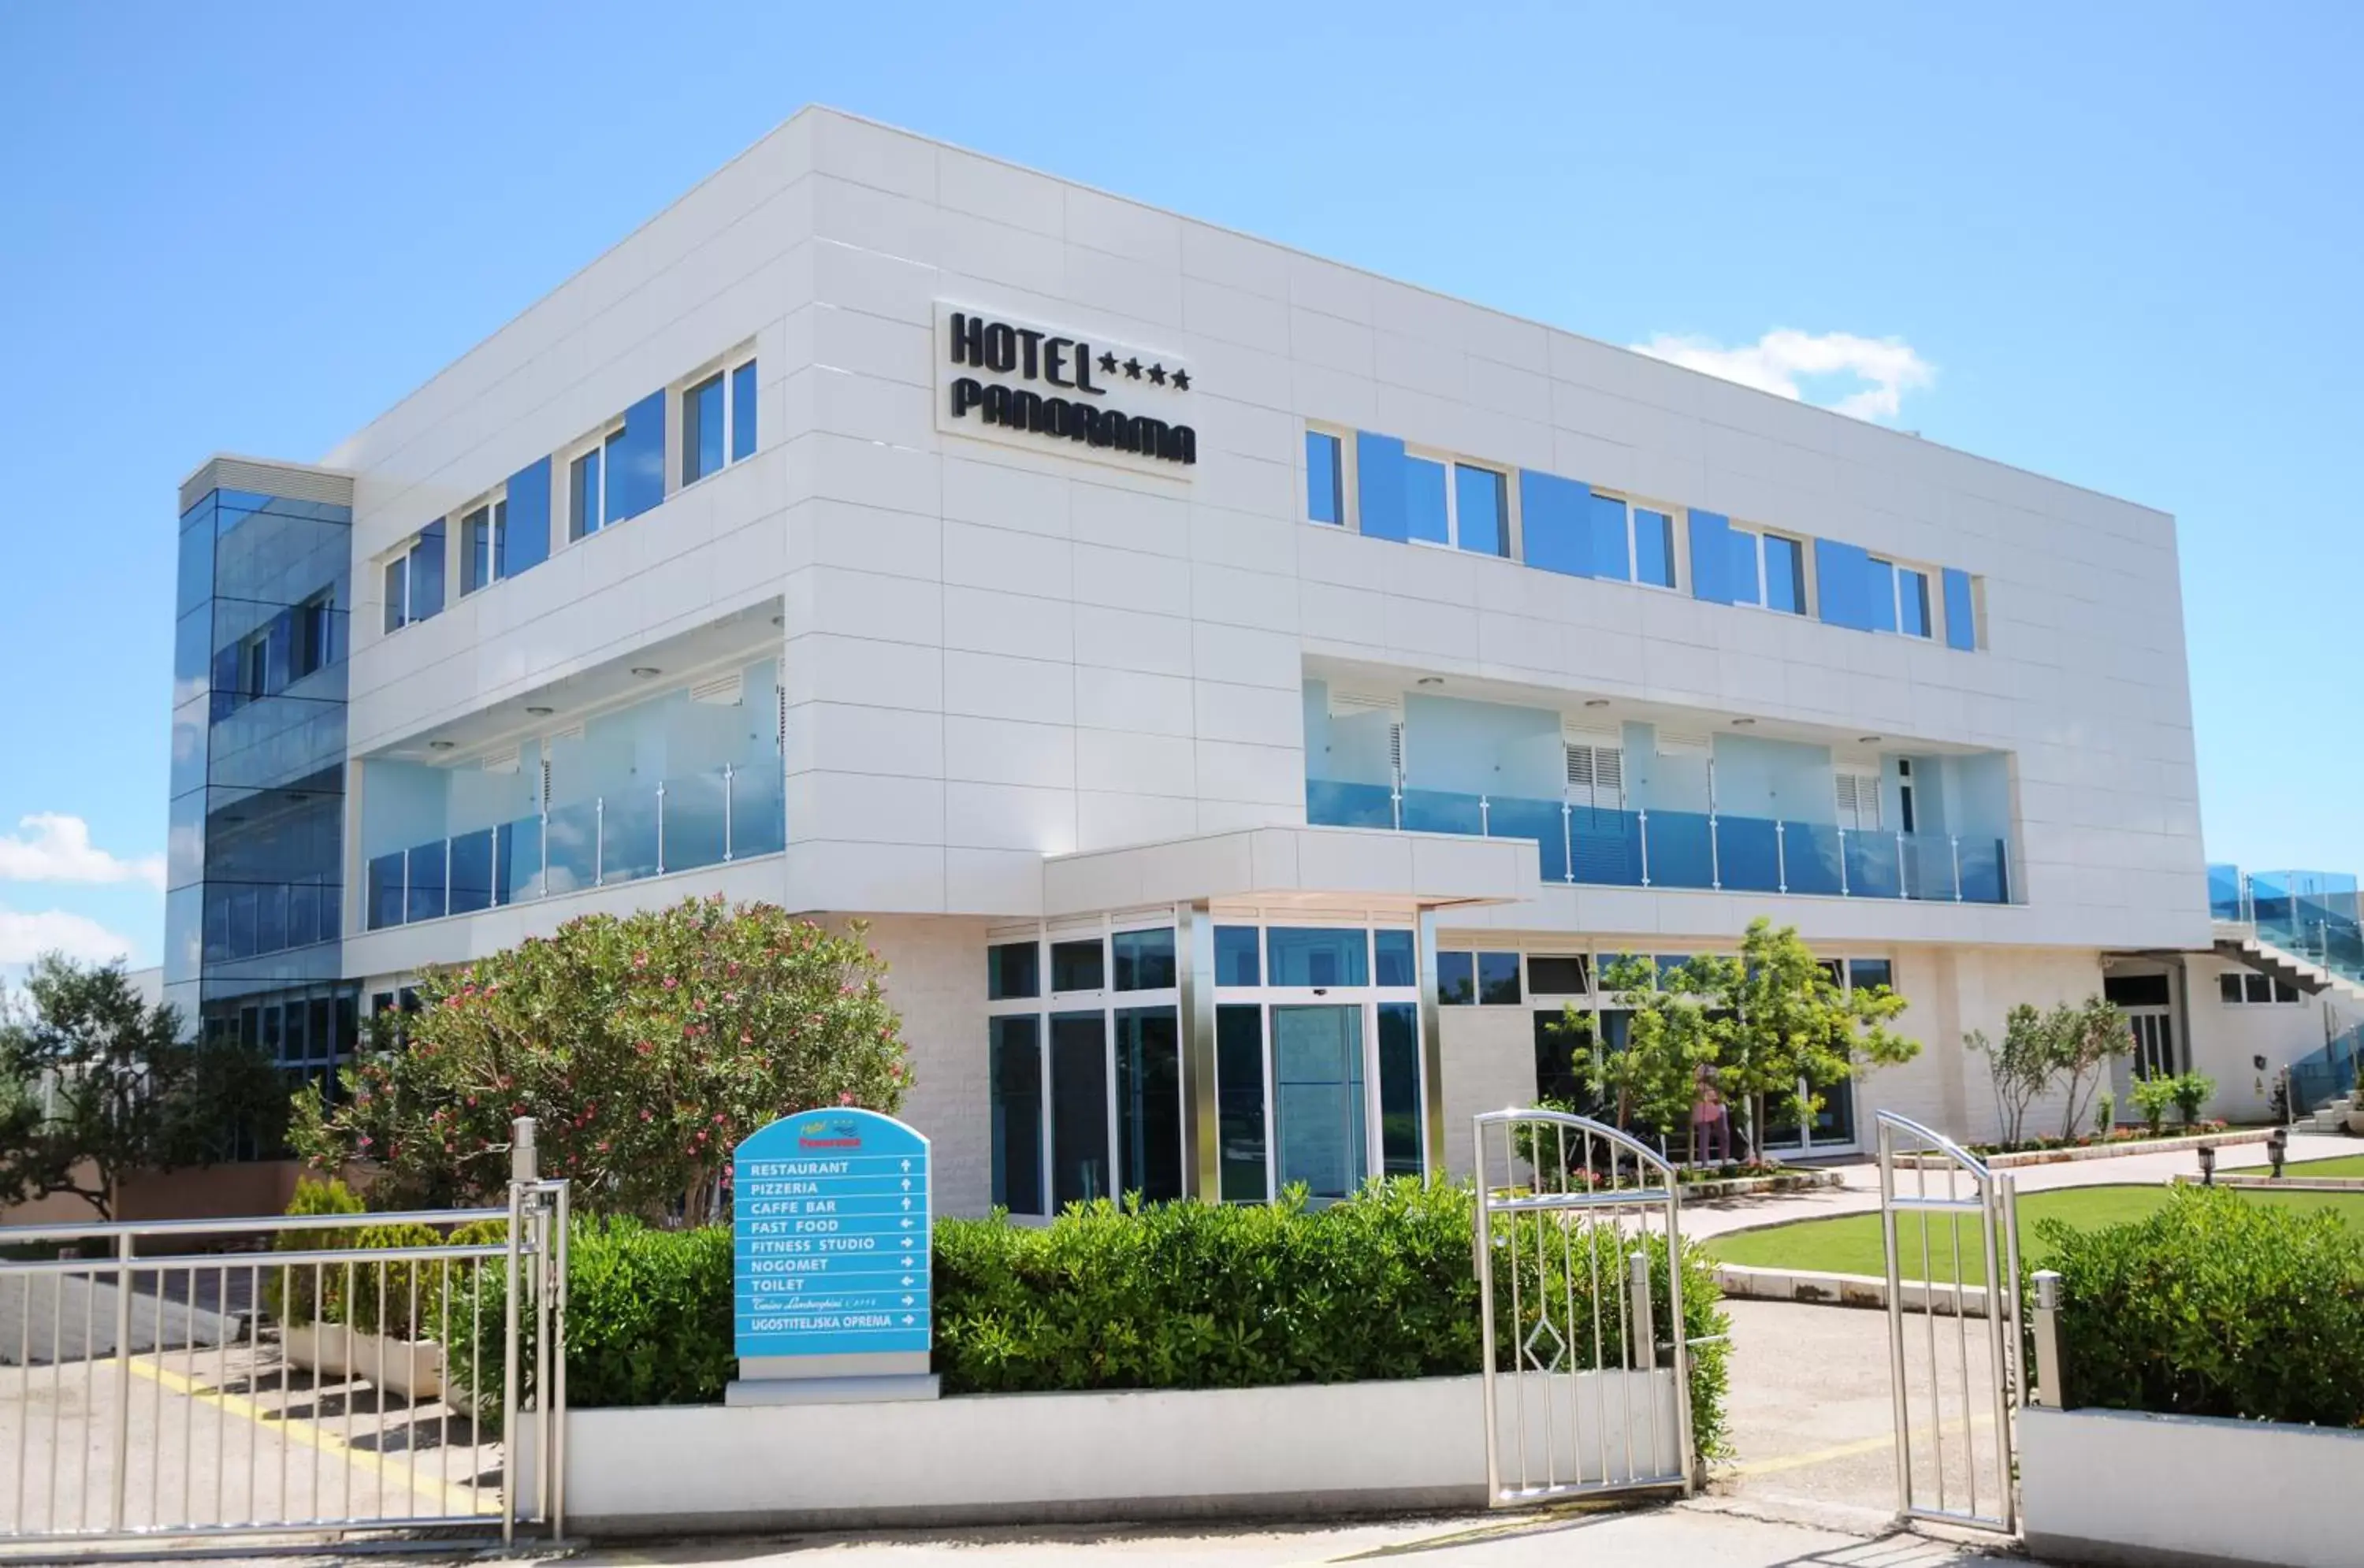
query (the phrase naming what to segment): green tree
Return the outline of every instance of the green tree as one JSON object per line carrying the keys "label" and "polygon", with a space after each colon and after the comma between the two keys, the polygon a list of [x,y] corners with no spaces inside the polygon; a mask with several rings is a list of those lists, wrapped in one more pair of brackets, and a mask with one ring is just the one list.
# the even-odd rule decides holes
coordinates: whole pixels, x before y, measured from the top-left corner
{"label": "green tree", "polygon": [[286,1094],[284,1076],[259,1051],[232,1042],[201,1044],[184,1040],[178,1009],[143,1001],[118,963],[89,966],[51,952],[35,960],[20,996],[0,1002],[0,1201],[15,1203],[59,1193],[81,1197],[105,1220],[117,1217],[124,1180],[136,1172],[182,1169],[228,1160],[242,1140],[260,1151],[278,1147],[284,1126]]}
{"label": "green tree", "polygon": [[1727,1099],[1747,1105],[1751,1152],[1760,1158],[1768,1113],[1804,1126],[1824,1107],[1826,1091],[1869,1068],[1901,1063],[1918,1054],[1919,1043],[1889,1027],[1906,1008],[1905,999],[1885,985],[1844,988],[1791,927],[1775,927],[1762,916],[1747,926],[1737,959],[1715,960],[1713,1006],[1730,1020],[1720,1079]]}
{"label": "green tree", "polygon": [[372,1200],[401,1205],[485,1201],[505,1186],[513,1118],[535,1116],[542,1173],[573,1179],[585,1208],[703,1223],[716,1212],[723,1171],[740,1140],[784,1115],[839,1104],[893,1113],[912,1080],[898,1018],[881,991],[886,966],[866,945],[860,924],[840,935],[763,904],[727,906],[719,897],[623,916],[587,916],[470,965],[421,977],[418,1012],[402,1018],[399,1042],[383,1030],[344,1076],[345,1098],[329,1107],[316,1094],[298,1096],[296,1142],[307,1158],[332,1168],[350,1162],[375,1168]]}
{"label": "green tree", "polygon": [[1734,961],[1714,957],[1696,958],[1659,974],[1652,958],[1623,953],[1603,964],[1597,985],[1626,1017],[1626,1037],[1620,1049],[1609,1050],[1597,1012],[1568,1006],[1554,1030],[1571,1044],[1575,1074],[1619,1129],[1652,1130],[1672,1140],[1677,1129],[1688,1127],[1701,1068],[1713,1066],[1722,1057],[1728,1022],[1715,1014],[1712,999],[1725,982],[1722,970]]}
{"label": "green tree", "polygon": [[2001,1046],[1991,1045],[1984,1030],[1973,1030],[1964,1036],[1966,1048],[1987,1057],[2001,1127],[2001,1141],[2007,1147],[2014,1147],[2024,1141],[2024,1123],[2029,1107],[2050,1086],[2059,1070],[2058,1053],[2046,1016],[2024,1002],[2010,1008]]}
{"label": "green tree", "polygon": [[2126,1018],[2114,1004],[2095,994],[2081,1004],[2059,1003],[2046,1016],[2045,1027],[2056,1075],[2066,1080],[2066,1093],[2062,1140],[2072,1141],[2089,1109],[2092,1095],[2109,1078],[2108,1063],[2131,1051],[2132,1039]]}

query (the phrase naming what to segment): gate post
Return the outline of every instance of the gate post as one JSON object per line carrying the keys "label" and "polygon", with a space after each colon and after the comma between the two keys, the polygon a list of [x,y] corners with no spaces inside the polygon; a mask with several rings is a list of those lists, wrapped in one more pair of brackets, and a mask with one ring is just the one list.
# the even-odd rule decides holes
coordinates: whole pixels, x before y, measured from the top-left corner
{"label": "gate post", "polygon": [[1656,1344],[1650,1286],[1648,1258],[1637,1249],[1628,1258],[1628,1287],[1631,1305],[1630,1320],[1633,1331],[1632,1363],[1637,1370],[1651,1371],[1656,1367]]}
{"label": "gate post", "polygon": [[[521,1263],[527,1185],[537,1178],[536,1120],[523,1116],[513,1122],[505,1277],[505,1330],[502,1431],[508,1450],[503,1467],[502,1540],[505,1547],[513,1545],[519,1502],[514,1452],[519,1407],[520,1291],[524,1282]],[[537,1454],[538,1466],[546,1461],[546,1454]]]}

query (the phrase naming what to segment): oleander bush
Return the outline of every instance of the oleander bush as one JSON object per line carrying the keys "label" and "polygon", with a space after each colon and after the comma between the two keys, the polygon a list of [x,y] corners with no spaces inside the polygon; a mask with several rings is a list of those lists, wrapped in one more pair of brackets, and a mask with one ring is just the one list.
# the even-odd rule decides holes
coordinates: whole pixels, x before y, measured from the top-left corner
{"label": "oleander bush", "polygon": [[2248,1201],[2235,1190],[2176,1187],[2165,1207],[2143,1220],[2080,1231],[2054,1219],[2037,1224],[2062,1277],[2059,1327],[2066,1393],[2074,1405],[2176,1414],[2354,1428],[2364,1425],[2364,1243],[2336,1214]]}
{"label": "oleander bush", "polygon": [[[1299,1199],[1268,1206],[1079,1205],[1046,1226],[1013,1226],[1004,1218],[938,1220],[933,1243],[936,1366],[947,1395],[1081,1389],[1234,1387],[1474,1373],[1481,1357],[1469,1188],[1402,1180],[1372,1184],[1352,1200],[1314,1210]],[[581,1407],[715,1403],[734,1373],[731,1235],[726,1228],[656,1230],[629,1220],[584,1221],[571,1238],[567,1364],[569,1404]],[[1603,1286],[1614,1290],[1634,1240],[1603,1230],[1577,1232],[1573,1249],[1579,1353],[1589,1356],[1589,1246],[1600,1251]],[[1692,1360],[1695,1430],[1703,1453],[1721,1443],[1726,1346],[1698,1346]],[[1709,1262],[1688,1251],[1683,1262],[1688,1338],[1719,1335],[1725,1326]],[[453,1377],[474,1390],[479,1410],[499,1410],[498,1336],[488,1336],[481,1360],[453,1347]],[[503,1278],[486,1270],[469,1305],[488,1323],[501,1321]],[[1503,1364],[1521,1338],[1506,1288],[1498,1300]],[[1666,1333],[1667,1254],[1662,1240],[1650,1251],[1662,1334]]]}

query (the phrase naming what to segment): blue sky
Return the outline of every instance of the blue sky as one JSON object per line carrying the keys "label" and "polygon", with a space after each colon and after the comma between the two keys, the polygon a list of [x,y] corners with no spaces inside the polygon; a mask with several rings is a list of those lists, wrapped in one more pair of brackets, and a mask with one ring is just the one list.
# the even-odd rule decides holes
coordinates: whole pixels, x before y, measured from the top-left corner
{"label": "blue sky", "polygon": [[1790,374],[1802,395],[1857,406],[1930,438],[2178,514],[2209,851],[2252,863],[2364,868],[2364,821],[2349,807],[2364,747],[2346,704],[2364,560],[2349,484],[2364,412],[2353,373],[2364,339],[2358,13],[2336,6],[1693,6],[1672,17],[1622,5],[806,7],[771,5],[85,5],[21,0],[0,10],[0,422],[17,450],[0,602],[0,971],[45,944],[154,959],[161,941],[174,486],[213,450],[313,460],[806,102],[821,101],[1618,343],[1694,339],[1760,382],[1827,361],[1873,372]]}

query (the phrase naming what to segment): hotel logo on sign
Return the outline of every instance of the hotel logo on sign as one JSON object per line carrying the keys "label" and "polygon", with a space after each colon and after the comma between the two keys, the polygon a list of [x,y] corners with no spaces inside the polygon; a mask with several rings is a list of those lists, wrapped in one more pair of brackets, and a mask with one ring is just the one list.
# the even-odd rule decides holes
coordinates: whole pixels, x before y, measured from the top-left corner
{"label": "hotel logo on sign", "polygon": [[1037,448],[1049,441],[1065,441],[1080,455],[1171,474],[1185,472],[1197,462],[1197,438],[1190,417],[1194,373],[1183,359],[938,302],[939,428],[951,433]]}

